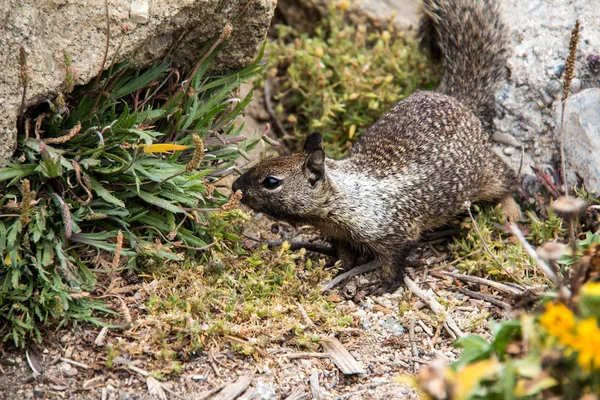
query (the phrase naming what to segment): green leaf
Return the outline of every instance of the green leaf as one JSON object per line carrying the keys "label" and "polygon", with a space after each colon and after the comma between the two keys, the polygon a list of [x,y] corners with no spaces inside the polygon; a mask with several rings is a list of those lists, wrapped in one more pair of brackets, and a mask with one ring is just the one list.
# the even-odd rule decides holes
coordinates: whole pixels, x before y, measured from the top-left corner
{"label": "green leaf", "polygon": [[90,180],[93,191],[99,196],[107,202],[114,205],[124,208],[126,207],[122,201],[115,197],[94,178],[90,176]]}
{"label": "green leaf", "polygon": [[40,145],[40,149],[42,160],[39,166],[36,171],[40,172],[47,178],[55,178],[61,175],[63,170],[61,163],[60,156],[54,156],[48,151],[47,146],[42,143]]}
{"label": "green leaf", "polygon": [[143,123],[148,124],[166,116],[167,113],[166,110],[158,109],[150,109],[152,110],[142,111],[135,114],[135,120],[137,124]]}
{"label": "green leaf", "polygon": [[507,321],[497,324],[492,323],[491,328],[494,339],[492,343],[492,347],[494,351],[500,358],[504,356],[506,348],[512,341],[520,335],[521,331],[521,327],[520,320],[516,319]]}
{"label": "green leaf", "polygon": [[454,347],[463,348],[463,352],[460,359],[451,364],[453,369],[458,370],[472,362],[490,358],[492,348],[491,344],[486,340],[480,336],[476,335],[470,335],[459,339],[454,343]]}
{"label": "green leaf", "polygon": [[30,164],[19,164],[13,163],[8,166],[0,168],[0,181],[3,181],[15,178],[20,179],[30,175],[36,172],[36,165]]}
{"label": "green leaf", "polygon": [[180,207],[164,199],[158,197],[146,191],[141,190],[138,194],[139,198],[151,204],[159,207],[165,210],[170,211],[174,213],[185,213],[185,211]]}
{"label": "green leaf", "polygon": [[148,70],[141,75],[115,90],[110,94],[110,97],[115,100],[125,96],[138,90],[145,88],[150,83],[158,79],[164,72],[170,64],[169,62],[165,62],[161,64],[153,67]]}
{"label": "green leaf", "polygon": [[515,399],[514,393],[515,389],[516,381],[516,371],[512,361],[508,360],[504,365],[504,368],[500,377],[501,381],[503,396],[504,400],[511,400]]}

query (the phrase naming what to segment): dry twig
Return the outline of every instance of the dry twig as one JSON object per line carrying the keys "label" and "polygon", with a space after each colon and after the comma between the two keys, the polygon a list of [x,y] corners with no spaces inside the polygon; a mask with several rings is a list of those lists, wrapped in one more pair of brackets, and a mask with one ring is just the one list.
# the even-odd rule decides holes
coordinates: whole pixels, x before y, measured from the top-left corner
{"label": "dry twig", "polygon": [[435,272],[437,271],[431,271],[430,274],[434,276],[440,276],[438,277],[448,276],[461,281],[474,283],[488,286],[497,290],[514,295],[522,295],[525,291],[525,289],[511,286],[490,280],[474,276],[456,273],[445,271]]}
{"label": "dry twig", "polygon": [[340,274],[333,279],[328,282],[322,283],[321,293],[332,288],[352,277],[358,275],[366,273],[372,271],[376,269],[378,265],[376,261],[371,261],[371,262],[358,266],[349,271]]}
{"label": "dry twig", "polygon": [[[403,281],[407,288],[414,294],[427,304],[430,309],[437,315],[441,316],[444,315],[446,310],[439,304],[439,302],[426,292],[419,288],[415,282],[407,276],[404,276]],[[453,320],[447,318],[446,322],[449,332],[455,334],[459,337],[464,337],[465,335],[462,331],[456,324]]]}

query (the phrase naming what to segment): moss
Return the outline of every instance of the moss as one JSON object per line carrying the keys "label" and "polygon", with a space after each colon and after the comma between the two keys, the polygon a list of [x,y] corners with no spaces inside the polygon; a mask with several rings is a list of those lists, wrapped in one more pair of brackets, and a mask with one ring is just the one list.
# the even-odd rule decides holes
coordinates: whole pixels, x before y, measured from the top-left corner
{"label": "moss", "polygon": [[400,100],[416,90],[431,89],[436,86],[440,72],[418,48],[415,41],[409,38],[402,32],[395,32],[392,27],[384,31],[373,31],[363,26],[353,26],[344,22],[344,12],[338,8],[332,8],[329,16],[322,20],[312,36],[287,26],[278,26],[278,38],[268,46],[270,68],[267,73],[282,83],[281,93],[276,96],[278,115],[290,125],[296,139],[303,138],[313,131],[323,132],[328,156],[341,157],[361,133]]}

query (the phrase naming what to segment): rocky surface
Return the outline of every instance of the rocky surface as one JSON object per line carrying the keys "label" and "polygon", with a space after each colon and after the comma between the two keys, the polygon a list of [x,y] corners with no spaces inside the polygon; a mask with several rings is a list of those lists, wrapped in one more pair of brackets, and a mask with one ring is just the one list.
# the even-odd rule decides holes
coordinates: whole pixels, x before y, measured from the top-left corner
{"label": "rocky surface", "polygon": [[[568,55],[571,32],[577,18],[582,23],[574,78],[570,86],[571,96],[589,87],[600,87],[600,77],[587,58],[600,53],[600,21],[596,2],[584,0],[539,0],[533,1],[503,0],[505,20],[510,30],[510,44],[513,49],[508,64],[510,74],[507,84],[497,93],[499,116],[494,122],[497,130],[494,136],[499,151],[517,171],[520,167],[523,174],[533,174],[529,166],[534,165],[543,170],[553,165],[553,158],[559,160],[557,153],[560,130],[560,108],[564,67]],[[582,175],[588,186],[594,186],[599,193],[598,178],[587,169],[582,169],[580,164],[568,162],[567,169],[571,175],[576,171]],[[600,102],[573,101],[570,106],[574,113],[589,113],[576,107],[590,107],[595,109],[595,115],[600,115]],[[586,126],[582,126],[582,135],[591,135]],[[574,140],[569,140],[572,145],[576,144]],[[600,159],[596,158],[596,164],[600,163]]]}
{"label": "rocky surface", "polygon": [[[103,58],[106,40],[106,11],[103,1],[93,0],[72,1],[68,0],[31,1],[23,0],[5,0],[0,3],[0,102],[0,162],[10,157],[15,143],[16,123],[22,92],[19,82],[19,46],[26,51],[30,80],[25,103],[26,107],[55,96],[65,85],[64,51],[71,56],[77,84],[85,84],[97,75]],[[178,65],[188,66],[199,59],[201,50],[206,41],[222,31],[227,23],[231,23],[233,28],[229,44],[220,54],[215,63],[215,69],[228,70],[240,68],[252,60],[260,43],[264,40],[277,0],[234,1],[224,0],[176,0],[167,2],[152,0],[109,0],[110,38],[107,67],[120,46],[118,60],[129,60],[138,65],[148,65],[171,56]]]}
{"label": "rocky surface", "polygon": [[[412,31],[417,25],[419,17],[420,0],[346,0],[348,18],[355,23],[367,23],[373,26],[386,28],[390,22],[397,30]],[[340,3],[340,0],[279,0],[277,9],[280,17],[287,23],[305,30],[311,29],[319,16],[328,13],[329,7],[334,3]]]}
{"label": "rocky surface", "polygon": [[[576,171],[581,175],[587,177],[586,187],[600,194],[600,88],[593,89],[586,89],[568,98],[565,110],[565,122],[564,129],[565,141],[564,146],[568,171]],[[572,174],[566,178],[570,184],[575,182],[576,177]]]}

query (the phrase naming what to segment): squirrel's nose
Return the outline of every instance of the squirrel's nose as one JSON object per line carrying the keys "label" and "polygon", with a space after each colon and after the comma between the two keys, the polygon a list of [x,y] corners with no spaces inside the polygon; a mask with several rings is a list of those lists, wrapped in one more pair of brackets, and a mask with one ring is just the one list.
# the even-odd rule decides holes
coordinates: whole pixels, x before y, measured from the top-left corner
{"label": "squirrel's nose", "polygon": [[238,190],[241,189],[241,185],[240,180],[241,176],[234,181],[234,182],[232,186],[232,190],[234,193]]}

